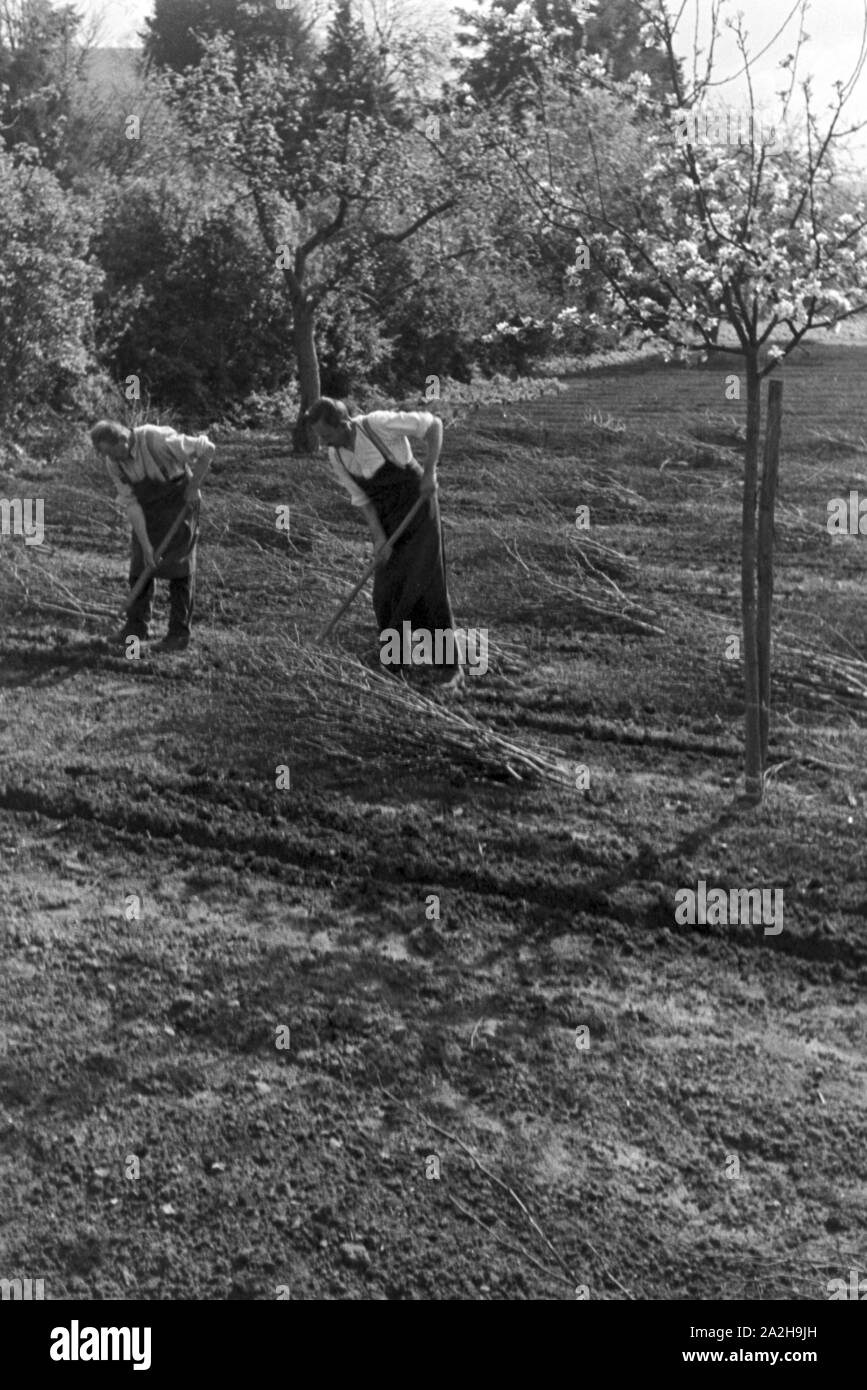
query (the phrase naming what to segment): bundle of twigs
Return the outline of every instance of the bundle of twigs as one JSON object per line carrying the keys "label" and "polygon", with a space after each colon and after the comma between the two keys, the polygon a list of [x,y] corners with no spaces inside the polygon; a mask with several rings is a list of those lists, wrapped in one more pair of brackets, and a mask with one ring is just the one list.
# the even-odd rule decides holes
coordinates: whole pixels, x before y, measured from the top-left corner
{"label": "bundle of twigs", "polygon": [[468,714],[451,707],[448,696],[428,694],[401,679],[375,671],[341,650],[315,645],[312,637],[306,640],[284,634],[278,645],[264,646],[242,657],[244,669],[257,678],[257,689],[292,690],[294,699],[303,693],[312,723],[326,727],[330,745],[340,738],[357,747],[361,728],[367,736],[380,737],[389,747],[434,760],[450,758],[492,774],[506,774],[517,781],[537,777],[574,788],[574,776],[570,765],[563,759],[505,738]]}
{"label": "bundle of twigs", "polygon": [[[502,543],[506,551],[522,568],[541,591],[555,594],[561,602],[568,599],[570,614],[577,618],[592,619],[617,623],[634,631],[649,634],[664,634],[664,629],[653,621],[655,615],[628,597],[620,588],[612,577],[589,559],[588,551],[595,552],[598,557],[606,555],[608,548],[595,540],[588,545],[582,533],[581,544],[574,546],[583,564],[579,565],[574,559],[567,559],[567,565],[576,582],[582,584],[580,591],[574,584],[555,578],[540,564],[519,554],[516,541],[509,542],[492,527],[488,528]],[[595,580],[596,593],[591,592],[586,580],[585,571]],[[619,557],[619,551],[611,553]]]}
{"label": "bundle of twigs", "polygon": [[0,599],[7,614],[24,616],[55,615],[102,622],[107,618],[117,618],[117,610],[88,598],[86,602],[80,597],[92,587],[92,575],[81,565],[81,582],[78,594],[58,576],[49,557],[42,558],[38,552],[40,547],[13,546],[4,547],[0,564]]}
{"label": "bundle of twigs", "polygon": [[787,679],[790,684],[811,690],[815,694],[827,696],[862,709],[867,698],[867,661],[843,657],[827,651],[811,651],[783,640],[777,639],[778,649],[782,648],[786,655],[798,662],[796,671],[787,671]]}
{"label": "bundle of twigs", "polygon": [[743,458],[743,445],[738,442],[726,444],[721,444],[708,439],[703,440],[688,434],[682,434],[670,430],[665,432],[656,431],[655,435],[660,444],[664,446],[667,452],[675,452],[676,457],[683,459],[691,466],[726,465],[736,464]]}
{"label": "bundle of twigs", "polygon": [[[773,636],[774,656],[772,667],[772,679],[782,676],[789,685],[809,691],[819,701],[863,710],[867,694],[867,661],[855,656],[844,656],[817,642],[812,648],[803,646],[803,632],[797,637],[783,627],[778,627]],[[703,644],[705,652],[723,649],[724,634],[738,630],[739,618],[726,617],[709,611],[688,610],[672,601],[669,612],[697,630],[710,625],[710,630],[717,628],[716,639]]]}
{"label": "bundle of twigs", "polygon": [[811,430],[806,438],[806,446],[811,455],[821,458],[841,456],[864,457],[865,449],[865,442],[862,437],[857,438],[844,434],[836,434],[828,430]]}
{"label": "bundle of twigs", "polygon": [[649,510],[652,506],[649,500],[641,494],[625,485],[615,474],[595,466],[593,479],[582,474],[581,485],[582,494],[597,495],[603,496],[608,507],[615,506],[619,509],[636,510],[640,512]]}

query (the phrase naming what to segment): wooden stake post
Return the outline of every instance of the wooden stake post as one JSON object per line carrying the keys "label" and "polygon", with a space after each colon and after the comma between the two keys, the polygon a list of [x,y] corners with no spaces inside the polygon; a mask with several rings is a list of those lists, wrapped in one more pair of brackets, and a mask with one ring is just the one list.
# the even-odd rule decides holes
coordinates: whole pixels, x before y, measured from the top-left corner
{"label": "wooden stake post", "polygon": [[774,532],[774,513],[779,464],[783,383],[777,379],[769,382],[768,407],[759,502],[757,561],[757,631],[761,766],[764,773],[767,763],[769,735],[771,655],[771,615],[773,592]]}

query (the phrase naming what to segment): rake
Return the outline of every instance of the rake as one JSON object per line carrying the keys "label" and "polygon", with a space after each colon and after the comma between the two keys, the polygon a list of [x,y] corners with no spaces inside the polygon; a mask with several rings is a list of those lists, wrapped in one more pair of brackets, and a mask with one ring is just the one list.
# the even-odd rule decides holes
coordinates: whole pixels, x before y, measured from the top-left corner
{"label": "rake", "polygon": [[393,545],[404,532],[427,497],[420,496],[391,536],[386,538],[386,542],[375,550],[373,558],[360,579],[351,592],[341,605],[325,629],[319,634],[319,642],[324,641],[330,634],[340,619],[348,609],[373,572],[377,567],[384,545]]}

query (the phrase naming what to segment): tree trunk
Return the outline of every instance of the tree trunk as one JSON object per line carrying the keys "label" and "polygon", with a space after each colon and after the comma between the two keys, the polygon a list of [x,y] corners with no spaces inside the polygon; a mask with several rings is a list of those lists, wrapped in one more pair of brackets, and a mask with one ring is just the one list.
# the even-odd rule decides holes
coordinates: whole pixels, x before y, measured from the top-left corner
{"label": "tree trunk", "polygon": [[761,749],[756,585],[757,557],[756,497],[757,493],[759,439],[761,420],[760,384],[757,349],[752,347],[746,352],[747,414],[742,521],[742,564],[741,569],[745,696],[745,787],[747,798],[756,802],[761,802],[763,787]]}
{"label": "tree trunk", "polygon": [[264,243],[277,266],[282,269],[284,285],[292,311],[292,332],[296,366],[300,389],[300,411],[293,428],[292,440],[293,452],[302,454],[311,452],[314,446],[312,431],[304,424],[304,413],[321,393],[319,366],[315,343],[315,309],[304,287],[304,260],[296,256],[288,261],[289,249],[280,244],[269,204],[267,187],[252,180],[250,185],[260,230]]}
{"label": "tree trunk", "polygon": [[313,447],[311,432],[304,422],[304,413],[321,394],[320,372],[315,342],[315,313],[307,295],[292,293],[293,331],[293,343],[296,359],[301,398],[299,415],[293,430],[293,451],[297,454],[310,453]]}
{"label": "tree trunk", "polygon": [[767,765],[769,733],[771,652],[771,615],[773,592],[774,528],[774,508],[778,473],[782,407],[782,382],[774,379],[769,385],[763,466],[759,501],[757,570],[758,592],[757,638],[760,714],[760,741],[761,763],[763,774]]}

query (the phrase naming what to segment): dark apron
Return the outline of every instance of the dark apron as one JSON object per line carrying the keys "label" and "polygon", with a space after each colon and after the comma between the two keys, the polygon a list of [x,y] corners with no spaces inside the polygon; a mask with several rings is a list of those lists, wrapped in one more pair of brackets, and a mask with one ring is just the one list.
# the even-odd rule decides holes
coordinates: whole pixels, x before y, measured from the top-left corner
{"label": "dark apron", "polygon": [[[129,484],[142,508],[151,545],[155,551],[185,504],[185,495],[189,480],[185,474],[167,482],[158,482],[149,478]],[[198,538],[200,503],[196,500],[184,521],[175,534],[155,573],[156,577],[169,579],[190,577],[195,572],[196,548]],[[137,537],[133,531],[130,574],[133,579],[145,569],[143,553]]]}
{"label": "dark apron", "polygon": [[[414,629],[443,630],[455,627],[447,590],[443,534],[437,498],[434,493],[421,508],[396,543],[391,558],[374,572],[373,605],[380,632],[390,627],[401,633],[403,621],[409,621]],[[414,460],[404,467],[389,460],[370,430],[361,429],[379,450],[386,462],[370,479],[351,474],[374,507],[387,538],[393,534],[419,497],[423,469]],[[449,667],[459,664],[456,659],[440,663]]]}

